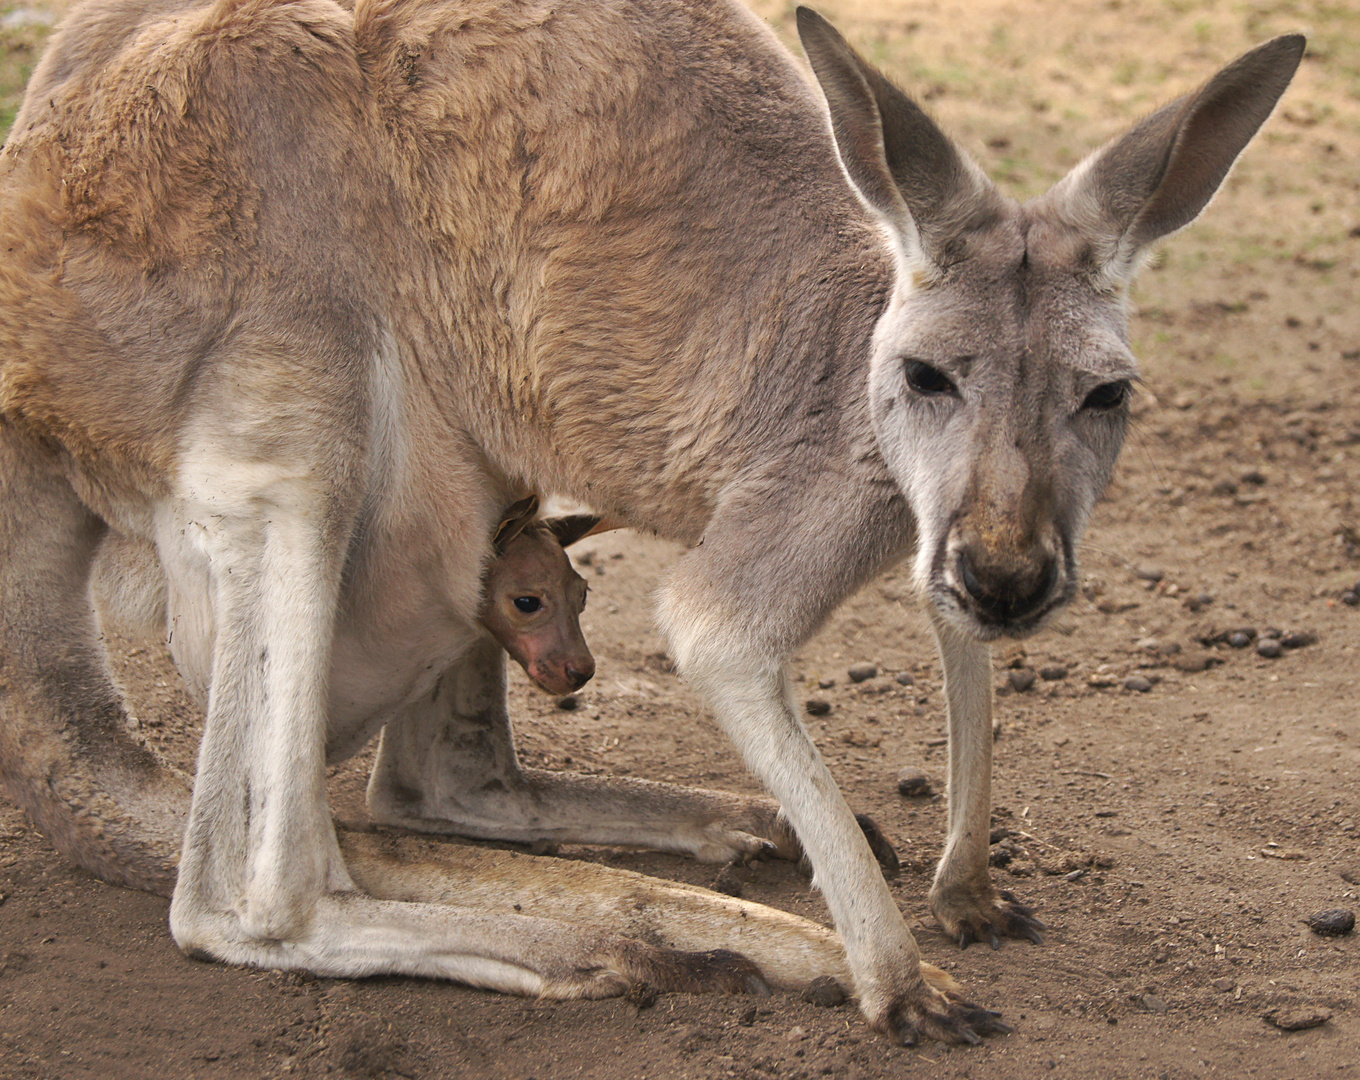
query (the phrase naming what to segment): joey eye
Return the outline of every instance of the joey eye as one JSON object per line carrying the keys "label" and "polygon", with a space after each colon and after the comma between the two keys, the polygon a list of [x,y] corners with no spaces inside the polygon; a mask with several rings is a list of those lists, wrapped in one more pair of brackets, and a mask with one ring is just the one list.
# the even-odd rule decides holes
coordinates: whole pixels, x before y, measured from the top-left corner
{"label": "joey eye", "polygon": [[1126,379],[1100,385],[1090,391],[1084,400],[1082,408],[1102,412],[1111,411],[1123,405],[1127,400],[1131,389],[1130,384]]}
{"label": "joey eye", "polygon": [[516,608],[522,613],[529,614],[539,611],[542,607],[542,603],[539,598],[531,596],[522,596],[514,599],[513,602]]}
{"label": "joey eye", "polygon": [[905,364],[905,373],[906,381],[913,391],[924,396],[937,396],[949,394],[957,394],[957,389],[952,380],[939,369],[928,363],[918,360],[908,360]]}

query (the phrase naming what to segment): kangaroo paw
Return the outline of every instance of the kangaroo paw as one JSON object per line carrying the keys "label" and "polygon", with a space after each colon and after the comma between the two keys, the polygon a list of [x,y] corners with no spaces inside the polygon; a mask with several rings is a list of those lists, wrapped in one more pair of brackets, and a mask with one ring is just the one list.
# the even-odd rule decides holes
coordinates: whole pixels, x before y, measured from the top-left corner
{"label": "kangaroo paw", "polygon": [[1000,1014],[950,994],[946,995],[923,983],[893,1000],[878,1016],[869,1018],[872,1026],[900,1045],[915,1046],[925,1037],[943,1043],[979,1045],[986,1036],[1011,1033],[1012,1028],[1000,1020]]}
{"label": "kangaroo paw", "polygon": [[989,887],[986,895],[942,893],[931,897],[932,911],[947,933],[963,948],[978,942],[986,942],[994,949],[1000,949],[1002,937],[1022,938],[1037,944],[1043,944],[1041,931],[1046,929],[1045,924],[1035,916],[1032,908],[1020,902],[1011,892],[993,894]]}

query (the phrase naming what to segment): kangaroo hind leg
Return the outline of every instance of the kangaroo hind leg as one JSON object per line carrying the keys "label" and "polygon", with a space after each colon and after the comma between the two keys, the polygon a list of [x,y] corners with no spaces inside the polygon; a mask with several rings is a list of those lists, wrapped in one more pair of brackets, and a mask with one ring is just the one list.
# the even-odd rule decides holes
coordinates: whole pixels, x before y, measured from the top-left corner
{"label": "kangaroo hind leg", "polygon": [[0,784],[67,858],[104,880],[169,896],[173,887],[181,834],[188,807],[188,782],[131,735],[118,692],[112,684],[87,594],[90,566],[107,526],[82,504],[54,458],[24,442],[11,428],[0,426],[0,586]]}

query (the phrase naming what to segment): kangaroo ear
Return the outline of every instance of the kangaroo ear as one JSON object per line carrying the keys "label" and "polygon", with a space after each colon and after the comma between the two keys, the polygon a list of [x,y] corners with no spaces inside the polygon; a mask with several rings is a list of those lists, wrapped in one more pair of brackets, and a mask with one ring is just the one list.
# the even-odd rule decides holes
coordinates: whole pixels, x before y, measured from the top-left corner
{"label": "kangaroo ear", "polygon": [[596,529],[602,519],[594,515],[580,514],[573,514],[567,516],[546,520],[544,523],[563,548],[569,547]]}
{"label": "kangaroo ear", "polygon": [[497,555],[503,554],[507,546],[527,527],[537,514],[539,506],[538,498],[531,495],[512,504],[502,512],[502,519],[494,535],[493,548]]}
{"label": "kangaroo ear", "polygon": [[1209,80],[1199,91],[1171,102],[1082,162],[1044,198],[1060,215],[1079,227],[1095,245],[1107,275],[1122,281],[1131,276],[1148,245],[1190,223],[1202,212],[1224,181],[1236,159],[1269,116],[1299,65],[1306,44],[1303,35],[1277,37],[1242,56]]}
{"label": "kangaroo ear", "polygon": [[826,99],[837,153],[847,178],[862,202],[893,229],[909,258],[919,254],[938,266],[951,262],[950,243],[964,232],[982,226],[1000,208],[1001,196],[979,168],[940,129],[918,105],[857,54],[833,26],[809,7],[797,8],[797,22],[800,39]]}

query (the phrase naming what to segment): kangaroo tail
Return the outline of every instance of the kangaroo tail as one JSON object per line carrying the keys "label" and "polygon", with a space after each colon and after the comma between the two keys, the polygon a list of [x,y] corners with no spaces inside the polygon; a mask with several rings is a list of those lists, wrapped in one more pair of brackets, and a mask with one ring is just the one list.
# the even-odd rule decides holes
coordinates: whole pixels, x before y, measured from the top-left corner
{"label": "kangaroo tail", "polygon": [[191,794],[188,780],[134,737],[127,722],[121,698],[110,676],[87,591],[90,565],[107,526],[78,499],[55,457],[30,445],[0,419],[0,785],[68,859],[107,882],[170,896]]}

